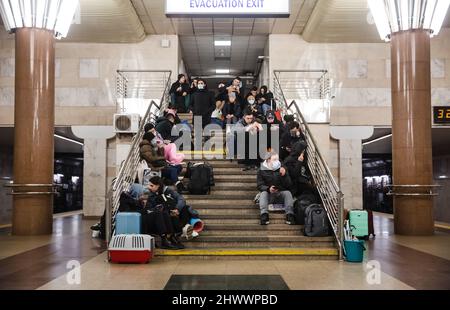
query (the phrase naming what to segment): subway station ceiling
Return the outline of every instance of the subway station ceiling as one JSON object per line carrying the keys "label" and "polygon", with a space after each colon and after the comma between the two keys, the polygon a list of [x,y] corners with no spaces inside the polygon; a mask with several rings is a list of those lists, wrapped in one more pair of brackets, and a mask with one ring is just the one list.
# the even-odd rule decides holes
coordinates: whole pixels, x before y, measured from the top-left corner
{"label": "subway station ceiling", "polygon": [[[81,10],[81,23],[72,25],[66,42],[119,43],[129,43],[140,42],[148,35],[179,34],[183,57],[190,73],[200,75],[213,75],[212,69],[220,67],[229,68],[239,74],[255,71],[257,57],[263,54],[269,34],[300,34],[307,42],[322,43],[349,43],[354,42],[363,43],[380,42],[376,28],[371,20],[366,0],[290,0],[291,13],[289,18],[168,18],[165,14],[165,0],[80,0]],[[214,47],[214,40],[232,40],[232,47]],[[450,27],[450,14],[448,14],[443,27]]]}

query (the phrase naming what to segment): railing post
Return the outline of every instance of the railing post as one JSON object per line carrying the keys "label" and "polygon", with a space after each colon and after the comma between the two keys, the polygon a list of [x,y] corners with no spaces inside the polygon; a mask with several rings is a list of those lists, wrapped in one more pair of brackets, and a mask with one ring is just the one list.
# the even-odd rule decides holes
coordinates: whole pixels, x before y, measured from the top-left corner
{"label": "railing post", "polygon": [[344,236],[344,196],[343,194],[340,190],[338,193],[338,235],[340,240],[339,255],[339,260],[343,261],[343,256]]}
{"label": "railing post", "polygon": [[[108,247],[111,239],[112,231],[112,197],[111,192],[109,192],[106,198],[105,215],[105,234],[106,234],[105,238],[106,242],[106,246]],[[109,259],[109,253],[108,255],[108,261]]]}

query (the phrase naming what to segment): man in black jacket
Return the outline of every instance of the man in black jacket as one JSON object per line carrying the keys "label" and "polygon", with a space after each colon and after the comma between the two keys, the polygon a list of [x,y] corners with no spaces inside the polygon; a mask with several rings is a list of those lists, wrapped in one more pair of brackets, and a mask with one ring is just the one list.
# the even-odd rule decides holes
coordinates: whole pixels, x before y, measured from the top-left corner
{"label": "man in black jacket", "polygon": [[171,142],[175,141],[178,137],[172,137],[172,130],[174,125],[176,121],[176,117],[175,112],[169,110],[165,116],[166,117],[157,120],[156,129],[157,132],[161,135],[164,140],[171,141]]}
{"label": "man in black jacket", "polygon": [[292,182],[288,172],[285,168],[281,166],[281,162],[279,160],[278,154],[274,152],[270,152],[267,156],[265,161],[262,163],[257,175],[257,189],[261,192],[259,200],[259,203],[261,215],[261,225],[269,225],[269,204],[277,203],[281,203],[284,205],[286,214],[286,223],[292,226],[295,222],[293,207],[294,201],[291,192],[288,190],[292,187]]}
{"label": "man in black jacket", "polygon": [[292,180],[292,184],[291,191],[294,197],[297,196],[297,197],[307,191],[313,191],[314,189],[310,181],[310,177],[308,174],[308,168],[306,162],[306,150],[307,146],[304,141],[299,141],[294,144],[292,148],[291,154],[284,160],[283,164],[286,168]]}
{"label": "man in black jacket", "polygon": [[202,128],[203,128],[211,123],[211,115],[215,108],[215,97],[214,93],[213,93],[208,90],[206,81],[200,78],[197,83],[197,90],[191,96],[190,110],[192,111],[194,118],[194,123],[196,116],[202,118]]}

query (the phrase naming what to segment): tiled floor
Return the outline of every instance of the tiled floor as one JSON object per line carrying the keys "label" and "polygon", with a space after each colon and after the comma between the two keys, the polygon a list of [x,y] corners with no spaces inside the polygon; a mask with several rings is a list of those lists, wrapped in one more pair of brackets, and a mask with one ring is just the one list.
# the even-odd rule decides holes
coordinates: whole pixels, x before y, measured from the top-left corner
{"label": "tiled floor", "polygon": [[[297,290],[306,289],[339,290],[344,289],[354,290],[359,289],[369,290],[386,289],[450,289],[450,234],[437,232],[433,237],[408,237],[392,235],[392,219],[375,215],[376,238],[367,243],[368,249],[365,255],[365,262],[361,264],[335,261],[265,261],[257,260],[245,261],[219,260],[215,261],[193,260],[168,260],[156,259],[147,265],[116,265],[107,262],[103,244],[96,239],[91,239],[89,229],[93,221],[83,221],[79,215],[55,220],[55,234],[51,237],[22,238],[7,236],[0,236],[0,289],[35,289],[48,290],[57,289],[72,290],[86,289],[90,290],[105,289],[151,289],[155,290],[184,288],[189,289],[220,289],[224,288],[239,289],[268,289],[272,288]],[[70,284],[73,273],[67,264],[71,259],[81,262],[80,283]],[[381,269],[379,273],[366,267],[369,260],[376,260]]]}

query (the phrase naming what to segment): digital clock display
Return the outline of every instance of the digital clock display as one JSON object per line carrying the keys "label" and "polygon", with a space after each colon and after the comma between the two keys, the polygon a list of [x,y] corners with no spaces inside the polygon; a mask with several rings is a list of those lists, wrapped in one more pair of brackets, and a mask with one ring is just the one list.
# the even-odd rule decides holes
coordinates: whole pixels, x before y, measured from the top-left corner
{"label": "digital clock display", "polygon": [[434,123],[437,124],[450,124],[450,106],[446,106],[448,107],[433,107],[434,113],[433,112],[434,118]]}

